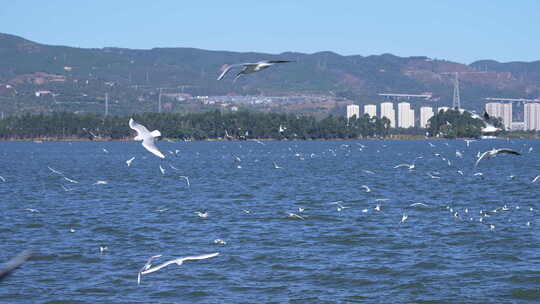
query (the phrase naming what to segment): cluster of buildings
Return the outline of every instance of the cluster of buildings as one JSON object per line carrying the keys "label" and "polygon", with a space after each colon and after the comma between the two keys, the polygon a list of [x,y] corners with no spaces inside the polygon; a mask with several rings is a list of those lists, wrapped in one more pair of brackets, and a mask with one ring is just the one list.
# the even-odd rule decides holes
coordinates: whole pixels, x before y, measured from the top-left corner
{"label": "cluster of buildings", "polygon": [[538,131],[540,130],[540,103],[534,102],[528,102],[524,103],[523,112],[523,121],[513,121],[512,103],[493,102],[486,104],[485,109],[490,116],[500,118],[506,130],[515,130]]}
{"label": "cluster of buildings", "polygon": [[[427,128],[429,119],[433,117],[435,108],[428,106],[422,106],[419,110],[419,119],[415,120],[415,111],[411,107],[410,103],[404,102],[397,103],[397,112],[394,107],[394,103],[390,102],[381,102],[379,113],[377,110],[377,105],[373,104],[363,105],[363,114],[360,114],[360,105],[347,105],[347,119],[354,116],[358,117],[367,114],[371,117],[377,117],[377,112],[379,118],[385,117],[390,120],[390,124],[392,128],[411,128],[417,126],[421,128]],[[524,117],[523,121],[513,121],[512,103],[494,102],[490,102],[485,105],[485,110],[491,117],[495,117],[500,119],[506,130],[525,130],[540,131],[540,103],[533,102],[525,103],[523,111]],[[446,111],[450,107],[437,107],[436,111]]]}
{"label": "cluster of buildings", "polygon": [[[384,102],[380,104],[379,118],[385,117],[390,120],[390,126],[393,128],[399,127],[400,128],[412,128],[416,126],[415,113],[414,109],[412,109],[410,103],[404,102],[397,103],[397,113],[393,102]],[[434,111],[433,107],[425,106],[421,106],[419,114],[419,128],[427,128],[429,119],[434,116]],[[347,118],[349,119],[354,116],[360,117],[360,107],[357,105],[347,105]],[[371,117],[377,117],[377,105],[373,104],[364,105],[364,110],[363,115],[367,114]],[[445,110],[443,111],[450,109],[447,107],[439,107],[436,111]]]}

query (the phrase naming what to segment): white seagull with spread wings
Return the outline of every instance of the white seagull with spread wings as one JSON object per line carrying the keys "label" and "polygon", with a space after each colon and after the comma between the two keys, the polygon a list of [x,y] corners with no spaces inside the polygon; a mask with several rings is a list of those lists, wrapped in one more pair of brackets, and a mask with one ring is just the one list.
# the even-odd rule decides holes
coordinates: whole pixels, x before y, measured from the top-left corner
{"label": "white seagull with spread wings", "polygon": [[218,80],[222,80],[227,73],[233,68],[240,67],[244,67],[241,71],[237,73],[233,81],[236,81],[240,76],[244,74],[248,74],[258,72],[271,66],[275,64],[286,63],[293,62],[288,60],[268,60],[266,61],[261,61],[254,63],[244,63],[238,64],[226,65],[223,71],[217,79]]}
{"label": "white seagull with spread wings", "polygon": [[503,149],[494,149],[486,151],[481,154],[477,160],[475,164],[475,168],[477,166],[479,162],[483,159],[488,159],[492,157],[494,157],[499,154],[509,154],[520,155],[522,154],[518,152],[510,149],[501,148]]}
{"label": "white seagull with spread wings", "polygon": [[180,267],[184,261],[193,260],[199,260],[211,258],[219,255],[219,251],[214,253],[195,256],[191,256],[183,257],[171,260],[157,266],[151,267],[152,260],[156,258],[161,257],[161,255],[151,257],[139,272],[138,279],[138,284],[140,284],[140,279],[142,275],[144,275],[155,272],[171,264],[176,264]]}
{"label": "white seagull with spread wings", "polygon": [[141,141],[144,148],[146,148],[148,151],[161,158],[166,158],[157,148],[154,143],[154,138],[161,136],[160,131],[156,130],[151,132],[144,126],[136,122],[130,117],[129,124],[130,128],[137,132],[137,136],[134,137],[134,140]]}

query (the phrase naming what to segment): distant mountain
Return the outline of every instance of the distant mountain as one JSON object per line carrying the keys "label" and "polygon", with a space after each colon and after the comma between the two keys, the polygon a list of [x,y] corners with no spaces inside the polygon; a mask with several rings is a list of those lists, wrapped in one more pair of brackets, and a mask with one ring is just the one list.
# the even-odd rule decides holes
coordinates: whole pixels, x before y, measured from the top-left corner
{"label": "distant mountain", "polygon": [[[331,52],[321,52],[310,54],[290,52],[279,54],[269,54],[248,52],[211,51],[192,48],[158,48],[142,50],[108,47],[100,49],[88,49],[41,44],[8,34],[0,34],[0,106],[3,96],[13,96],[1,89],[6,84],[32,91],[53,87],[63,92],[63,96],[96,94],[101,94],[107,90],[104,83],[113,83],[121,99],[132,100],[140,97],[128,92],[134,88],[145,87],[156,89],[160,87],[181,87],[190,93],[198,95],[247,94],[282,95],[302,93],[320,93],[346,97],[358,103],[381,102],[381,97],[377,93],[385,92],[418,94],[424,92],[432,92],[435,98],[430,104],[447,105],[451,103],[454,72],[460,72],[460,84],[462,105],[471,108],[482,109],[484,97],[507,97],[536,98],[540,96],[540,61],[501,63],[489,60],[478,61],[468,65],[421,56],[409,57],[400,57],[389,54],[366,56],[344,56]],[[269,59],[289,59],[297,62],[273,67],[263,72],[241,77],[235,84],[231,77],[221,81],[215,80],[224,64],[259,61]],[[94,84],[91,90],[82,87],[81,83]],[[19,107],[29,101],[24,98],[19,101]],[[63,109],[57,101],[54,109]]]}

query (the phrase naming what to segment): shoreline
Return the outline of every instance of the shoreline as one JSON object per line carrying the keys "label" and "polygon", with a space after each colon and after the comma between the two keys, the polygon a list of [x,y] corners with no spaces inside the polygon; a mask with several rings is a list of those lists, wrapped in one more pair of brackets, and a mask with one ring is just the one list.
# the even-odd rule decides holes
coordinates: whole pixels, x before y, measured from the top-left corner
{"label": "shoreline", "polygon": [[[472,139],[470,138],[455,138],[453,139],[436,137],[412,136],[395,135],[384,138],[377,138],[373,137],[363,138],[331,138],[309,139],[285,139],[263,138],[265,139],[257,138],[244,140],[234,139],[233,140],[227,139],[216,139],[218,138],[199,140],[184,140],[165,138],[157,141],[164,142],[222,142],[220,141],[227,142],[227,141],[234,142],[240,142],[259,141],[263,142],[280,141],[314,141],[318,140],[327,141],[343,141],[366,140],[372,141],[375,140],[461,140]],[[111,139],[96,139],[92,140],[85,138],[23,138],[21,139],[0,139],[0,142],[33,142],[37,143],[54,142],[130,142],[135,141],[131,138]],[[518,137],[508,136],[498,137],[495,139],[521,138],[524,139],[539,139],[539,136],[522,136]]]}

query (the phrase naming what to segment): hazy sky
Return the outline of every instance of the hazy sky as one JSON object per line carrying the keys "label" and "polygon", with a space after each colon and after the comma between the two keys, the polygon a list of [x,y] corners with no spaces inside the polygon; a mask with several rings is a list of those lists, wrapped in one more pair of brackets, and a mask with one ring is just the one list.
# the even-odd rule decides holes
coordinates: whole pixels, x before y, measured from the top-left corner
{"label": "hazy sky", "polygon": [[194,47],[203,49],[279,53],[286,51],[306,52],[333,51],[343,55],[368,55],[390,53],[400,56],[424,55],[430,57],[468,63],[481,59],[494,59],[500,61],[540,61],[540,1],[532,0],[506,1],[502,0],[444,1],[354,1],[324,0],[288,1],[274,0],[218,1],[160,0],[148,1],[100,0],[84,1],[62,0],[40,1],[6,1],[0,8],[0,32],[17,35],[40,43],[90,48],[109,46],[132,48],[177,47]]}

